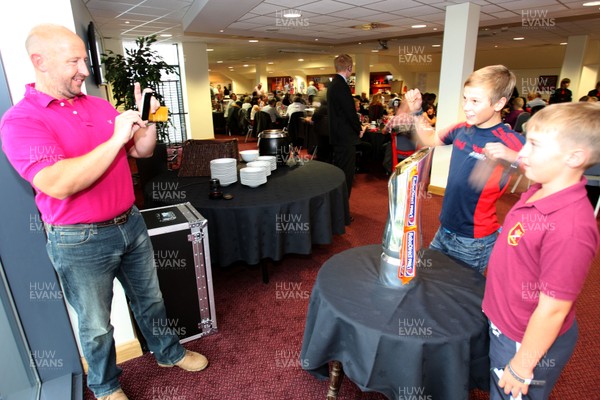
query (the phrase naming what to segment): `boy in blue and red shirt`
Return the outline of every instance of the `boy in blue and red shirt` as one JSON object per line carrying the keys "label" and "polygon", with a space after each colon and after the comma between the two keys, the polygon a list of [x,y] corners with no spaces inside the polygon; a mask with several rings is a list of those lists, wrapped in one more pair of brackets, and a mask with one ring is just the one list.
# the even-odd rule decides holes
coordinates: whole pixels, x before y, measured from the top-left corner
{"label": "boy in blue and red shirt", "polygon": [[520,154],[525,176],[535,182],[507,214],[503,229],[491,254],[484,298],[482,307],[490,322],[490,355],[491,367],[498,370],[499,384],[505,394],[492,390],[491,399],[508,399],[509,392],[515,398],[524,393],[530,400],[547,399],[563,368],[573,352],[578,337],[574,304],[582,288],[599,243],[598,227],[593,208],[586,195],[584,170],[600,161],[600,105],[593,103],[565,103],[545,107],[528,121],[527,141]]}
{"label": "boy in blue and red shirt", "polygon": [[[515,75],[502,65],[485,67],[473,72],[464,83],[463,107],[467,121],[436,133],[421,120],[416,121],[417,133],[424,146],[453,145],[448,180],[440,217],[441,224],[430,246],[468,265],[483,274],[500,227],[496,213],[496,201],[507,189],[510,166],[517,158],[518,151],[522,148],[524,138],[502,123],[501,112],[513,92],[516,80]],[[414,112],[420,109],[422,101],[418,88],[405,93],[410,110]],[[477,185],[470,181],[472,176],[484,165],[493,165],[490,169],[484,172],[484,181]],[[480,163],[485,159],[494,161],[499,160],[504,163]]]}

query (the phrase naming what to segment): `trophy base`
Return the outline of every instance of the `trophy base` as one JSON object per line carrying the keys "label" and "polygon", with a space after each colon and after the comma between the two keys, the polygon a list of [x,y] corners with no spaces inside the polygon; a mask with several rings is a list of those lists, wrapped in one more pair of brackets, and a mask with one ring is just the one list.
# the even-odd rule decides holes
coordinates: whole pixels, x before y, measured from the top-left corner
{"label": "trophy base", "polygon": [[400,259],[388,255],[384,252],[382,252],[380,264],[379,269],[379,279],[381,283],[388,287],[398,289],[408,289],[411,285],[414,279],[407,283],[403,284],[401,279],[398,275],[400,264]]}

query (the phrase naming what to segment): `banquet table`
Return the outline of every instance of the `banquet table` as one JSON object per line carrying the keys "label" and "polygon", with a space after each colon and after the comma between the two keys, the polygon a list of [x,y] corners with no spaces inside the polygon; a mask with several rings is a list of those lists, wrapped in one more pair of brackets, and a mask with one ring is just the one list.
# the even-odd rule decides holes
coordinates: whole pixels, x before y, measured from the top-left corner
{"label": "banquet table", "polygon": [[384,147],[386,143],[390,142],[390,134],[382,134],[382,130],[377,128],[367,128],[361,140],[371,144],[371,151],[370,158],[374,161],[381,162],[384,158],[385,147]]}
{"label": "banquet table", "polygon": [[[221,189],[223,193],[233,195],[232,200],[208,198],[210,177],[179,178],[174,170],[155,176],[144,188],[145,207],[156,207],[189,201],[207,220],[212,264],[226,266],[238,261],[243,261],[251,265],[259,264],[261,260],[268,259],[279,262],[285,254],[310,254],[313,244],[330,244],[334,234],[343,234],[350,220],[347,190],[343,172],[337,167],[319,161],[308,161],[302,166],[291,167],[281,166],[270,173],[267,183],[255,188],[244,186],[239,181]],[[245,163],[239,163],[238,167],[243,167]]]}
{"label": "banquet table", "polygon": [[320,269],[310,299],[300,358],[304,369],[319,379],[325,379],[329,376],[328,363],[333,362],[328,399],[336,398],[344,374],[362,390],[379,392],[391,399],[406,398],[401,396],[417,395],[435,399],[467,399],[471,388],[479,387],[484,390],[489,389],[488,325],[481,308],[485,278],[470,268],[460,265],[441,253],[430,249],[424,250],[417,269],[417,276],[408,284],[400,288],[392,288],[381,283],[377,272],[382,250],[381,245],[370,245],[351,249],[333,256]]}

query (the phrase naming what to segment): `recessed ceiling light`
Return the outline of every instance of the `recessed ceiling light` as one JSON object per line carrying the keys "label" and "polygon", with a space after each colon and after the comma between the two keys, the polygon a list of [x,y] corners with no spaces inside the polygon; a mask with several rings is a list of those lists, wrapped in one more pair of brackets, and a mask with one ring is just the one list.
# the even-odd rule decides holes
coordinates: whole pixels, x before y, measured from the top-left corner
{"label": "recessed ceiling light", "polygon": [[218,60],[217,63],[223,63],[223,61],[222,60]]}
{"label": "recessed ceiling light", "polygon": [[423,28],[424,28],[428,25],[422,24],[416,24],[418,25],[413,25],[410,27],[416,29]]}
{"label": "recessed ceiling light", "polygon": [[284,18],[297,18],[301,17],[301,14],[299,10],[291,10],[291,9],[283,12],[283,14],[282,14]]}
{"label": "recessed ceiling light", "polygon": [[274,64],[275,63],[271,61],[267,63],[269,64],[270,65]]}
{"label": "recessed ceiling light", "polygon": [[437,28],[433,28],[433,31],[437,31],[439,29]]}
{"label": "recessed ceiling light", "polygon": [[243,67],[248,67],[249,65],[248,64],[244,64]]}
{"label": "recessed ceiling light", "polygon": [[160,37],[172,37],[172,34],[160,34]]}
{"label": "recessed ceiling light", "polygon": [[317,41],[320,39],[316,38],[313,40]]}
{"label": "recessed ceiling light", "polygon": [[524,40],[526,38],[522,37],[516,37],[512,39],[516,41]]}
{"label": "recessed ceiling light", "polygon": [[211,69],[208,69],[208,72],[211,72]]}
{"label": "recessed ceiling light", "polygon": [[371,52],[376,53],[378,53],[380,51],[376,49],[372,49]]}
{"label": "recessed ceiling light", "polygon": [[600,5],[600,1],[592,1],[594,2],[589,2],[583,3],[583,6],[598,6]]}
{"label": "recessed ceiling light", "polygon": [[303,62],[305,60],[303,58],[299,58],[298,60],[299,62]]}
{"label": "recessed ceiling light", "polygon": [[565,42],[561,42],[560,45],[566,45],[569,43]]}
{"label": "recessed ceiling light", "polygon": [[212,48],[207,48],[206,50],[207,52],[211,52],[215,50]]}
{"label": "recessed ceiling light", "polygon": [[123,23],[127,24],[130,24],[130,21],[126,21]]}
{"label": "recessed ceiling light", "polygon": [[255,43],[259,42],[259,41],[255,39],[252,39],[248,41],[251,43]]}
{"label": "recessed ceiling light", "polygon": [[432,47],[437,47],[435,48],[440,47],[442,46],[439,44],[433,44]]}
{"label": "recessed ceiling light", "polygon": [[218,31],[221,33],[222,33],[225,31],[223,30]]}

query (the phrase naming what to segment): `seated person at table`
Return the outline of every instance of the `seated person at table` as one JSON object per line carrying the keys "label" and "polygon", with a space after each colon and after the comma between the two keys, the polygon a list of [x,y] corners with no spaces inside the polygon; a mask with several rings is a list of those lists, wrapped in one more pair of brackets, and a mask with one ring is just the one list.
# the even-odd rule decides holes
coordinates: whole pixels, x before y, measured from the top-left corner
{"label": "seated person at table", "polygon": [[[447,184],[440,217],[441,224],[430,246],[466,264],[483,274],[500,227],[496,212],[496,202],[508,187],[510,164],[516,161],[518,152],[523,144],[525,138],[505,126],[501,119],[501,111],[505,106],[513,91],[516,79],[514,74],[502,65],[487,66],[474,72],[466,80],[463,91],[463,107],[467,121],[445,129],[436,131],[427,124],[422,115],[417,116],[415,121],[418,138],[424,146],[453,145]],[[422,114],[422,98],[418,89],[413,89],[406,93],[405,97],[412,113]],[[481,162],[476,170],[477,161],[487,159],[504,161],[486,169],[489,163]],[[474,184],[470,182],[473,172],[478,176],[484,175],[483,184]]]}
{"label": "seated person at table", "polygon": [[491,255],[482,307],[490,322],[490,366],[504,371],[498,383],[506,395],[492,389],[491,400],[509,398],[508,392],[515,398],[521,393],[531,400],[548,399],[555,383],[574,350],[578,334],[574,304],[582,288],[599,244],[598,228],[593,209],[586,195],[584,170],[600,161],[600,105],[568,103],[549,106],[535,114],[528,122],[527,142],[519,154],[526,178],[536,181],[507,214],[500,235]]}
{"label": "seated person at table", "polygon": [[278,122],[281,119],[278,113],[276,106],[277,102],[275,98],[271,98],[268,102],[267,105],[260,110],[269,114],[271,118],[271,122],[274,124]]}
{"label": "seated person at table", "polygon": [[306,106],[303,99],[301,95],[300,94],[295,96],[293,101],[288,107],[286,112],[286,116],[289,117],[295,112],[304,112],[306,108]]}
{"label": "seated person at table", "polygon": [[437,119],[436,115],[436,111],[434,106],[430,104],[429,104],[424,107],[424,111],[423,116],[432,127],[435,127]]}
{"label": "seated person at table", "polygon": [[524,102],[523,98],[517,97],[512,100],[511,110],[506,114],[504,118],[504,122],[508,124],[514,129],[517,118],[520,114],[524,112],[523,108]]}
{"label": "seated person at table", "polygon": [[385,126],[382,130],[382,134],[388,134],[394,129],[398,132],[406,132],[413,131],[415,126],[414,121],[413,115],[412,115],[407,102],[403,99],[400,104],[394,116],[389,119]]}
{"label": "seated person at table", "polygon": [[382,102],[382,95],[379,93],[374,94],[369,105],[368,110],[369,121],[376,121],[382,119],[386,112],[385,108]]}
{"label": "seated person at table", "polygon": [[529,112],[533,107],[540,106],[545,106],[547,105],[546,101],[543,100],[540,93],[538,92],[534,92],[536,93],[532,93],[528,94],[527,99],[528,100],[525,106],[526,110]]}

